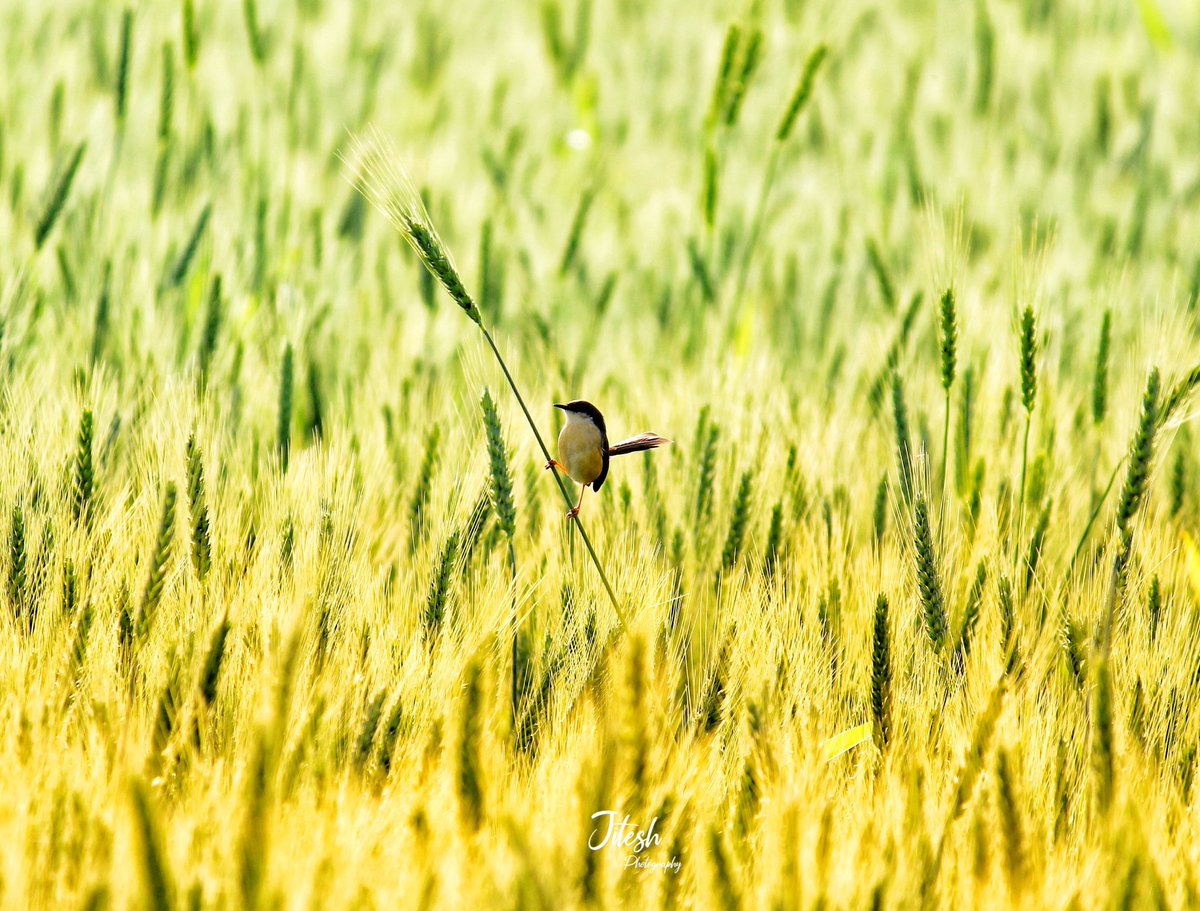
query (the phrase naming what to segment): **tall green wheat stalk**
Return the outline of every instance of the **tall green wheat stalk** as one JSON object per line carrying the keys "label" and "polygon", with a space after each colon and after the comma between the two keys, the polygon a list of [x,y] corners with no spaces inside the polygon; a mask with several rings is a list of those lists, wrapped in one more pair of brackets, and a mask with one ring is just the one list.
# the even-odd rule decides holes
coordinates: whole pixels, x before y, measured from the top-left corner
{"label": "tall green wheat stalk", "polygon": [[466,688],[460,726],[457,789],[461,819],[468,825],[471,831],[477,831],[482,824],[485,815],[482,760],[480,746],[483,695],[481,683],[481,666],[473,659],[466,669]]}
{"label": "tall green wheat stalk", "polygon": [[892,372],[892,395],[893,413],[896,437],[898,467],[900,490],[906,506],[912,503],[914,494],[914,469],[907,408],[904,396],[903,384],[898,372]]}
{"label": "tall green wheat stalk", "polygon": [[1160,415],[1165,406],[1160,403],[1161,380],[1158,368],[1153,368],[1148,376],[1138,423],[1126,458],[1127,472],[1117,504],[1114,522],[1117,539],[1117,553],[1114,560],[1102,630],[1101,647],[1104,655],[1108,655],[1111,645],[1112,628],[1116,610],[1123,589],[1127,566],[1132,552],[1133,534],[1133,522],[1147,492],[1154,453],[1155,437],[1161,424]]}
{"label": "tall green wheat stalk", "polygon": [[[356,172],[351,179],[357,189],[389,222],[413,248],[426,268],[441,284],[448,295],[479,328],[503,373],[547,462],[553,459],[515,381],[489,331],[483,324],[479,309],[466,289],[445,245],[435,230],[418,193],[401,166],[393,145],[377,130],[373,130],[368,141],[355,136],[350,155],[356,162]],[[627,626],[627,618],[582,523],[575,517],[575,525],[622,625]],[[570,508],[575,504],[556,467],[551,470],[564,502]]]}
{"label": "tall green wheat stalk", "polygon": [[294,350],[290,342],[285,345],[281,369],[278,405],[277,432],[277,447],[282,472],[286,474],[289,468],[293,415],[294,379]]}
{"label": "tall green wheat stalk", "polygon": [[[516,511],[513,494],[513,483],[509,465],[510,460],[498,412],[489,390],[485,389],[481,401],[489,464],[489,497],[498,525],[506,539],[511,582],[516,589],[516,559],[514,545],[514,537],[516,529]],[[511,689],[510,694],[513,732],[517,731],[518,724],[520,663],[518,622],[514,589],[513,622],[511,658]]]}
{"label": "tall green wheat stalk", "polygon": [[740,300],[745,284],[751,259],[756,249],[764,220],[770,195],[773,188],[782,152],[798,120],[810,101],[817,75],[828,53],[827,45],[820,44],[808,56],[795,89],[775,131],[770,154],[742,254],[736,285],[735,301]]}

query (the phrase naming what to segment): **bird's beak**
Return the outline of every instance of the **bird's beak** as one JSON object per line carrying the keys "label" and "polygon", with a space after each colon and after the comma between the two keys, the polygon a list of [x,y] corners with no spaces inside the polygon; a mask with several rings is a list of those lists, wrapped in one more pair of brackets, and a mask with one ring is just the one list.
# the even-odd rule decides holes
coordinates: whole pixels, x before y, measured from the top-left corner
{"label": "bird's beak", "polygon": [[552,407],[566,411],[568,407],[564,404],[555,403]]}

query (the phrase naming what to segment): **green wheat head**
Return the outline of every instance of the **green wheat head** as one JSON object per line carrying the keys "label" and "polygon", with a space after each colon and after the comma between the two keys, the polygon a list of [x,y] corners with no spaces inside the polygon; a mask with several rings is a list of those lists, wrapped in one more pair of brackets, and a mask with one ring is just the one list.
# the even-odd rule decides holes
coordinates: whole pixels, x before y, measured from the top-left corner
{"label": "green wheat head", "polygon": [[1159,417],[1161,382],[1159,370],[1155,368],[1150,371],[1143,397],[1138,424],[1128,452],[1127,470],[1118,501],[1115,520],[1122,547],[1127,549],[1132,536],[1132,523],[1147,489],[1154,451],[1155,436],[1159,425]]}
{"label": "green wheat head", "polygon": [[169,482],[165,489],[158,529],[148,563],[147,577],[135,627],[136,636],[140,642],[148,637],[164,592],[174,536],[177,489],[173,482]]}
{"label": "green wheat head", "polygon": [[1020,372],[1022,405],[1027,413],[1032,413],[1036,403],[1038,378],[1036,361],[1037,352],[1036,322],[1032,307],[1027,306],[1022,313],[1020,331]]}
{"label": "green wheat head", "polygon": [[919,596],[924,612],[925,628],[931,643],[935,649],[940,650],[947,636],[947,618],[934,548],[927,501],[923,497],[918,499],[914,507],[914,535],[917,579]]}
{"label": "green wheat head", "polygon": [[753,472],[748,470],[742,474],[735,497],[729,527],[721,556],[721,571],[726,574],[735,566],[742,548],[750,515],[753,480]]}
{"label": "green wheat head", "polygon": [[776,131],[775,138],[777,142],[785,142],[790,135],[799,116],[803,111],[811,97],[817,74],[828,53],[827,45],[821,44],[812,51],[806,61],[799,81]]}
{"label": "green wheat head", "polygon": [[1092,416],[1094,424],[1099,425],[1103,422],[1107,410],[1109,361],[1110,357],[1112,316],[1111,310],[1106,309],[1103,316],[1098,345],[1092,388]]}
{"label": "green wheat head", "polygon": [[368,139],[355,136],[351,145],[350,160],[354,161],[355,174],[353,181],[356,188],[392,225],[414,250],[425,267],[441,284],[452,300],[478,325],[482,326],[479,309],[465,287],[448,249],[434,228],[419,193],[403,168],[395,148],[381,132],[373,129]]}
{"label": "green wheat head", "polygon": [[717,75],[715,80],[706,122],[711,127],[717,123],[726,107],[732,79],[735,61],[738,55],[741,41],[741,28],[735,23],[731,23],[727,28],[721,51]]}
{"label": "green wheat head", "polygon": [[492,506],[499,526],[508,539],[512,540],[516,529],[516,512],[513,495],[513,483],[509,465],[510,459],[504,440],[499,416],[489,390],[485,389],[481,399],[481,406],[484,422],[489,464],[489,493]]}
{"label": "green wheat head", "polygon": [[75,461],[72,507],[74,517],[77,522],[86,522],[90,519],[95,480],[94,474],[93,453],[94,420],[92,411],[88,409],[83,412],[79,427]]}
{"label": "green wheat head", "polygon": [[187,485],[191,522],[191,538],[193,563],[199,578],[203,581],[210,570],[212,562],[212,546],[209,511],[207,503],[202,456],[194,432],[189,435],[186,448]]}
{"label": "green wheat head", "polygon": [[453,569],[458,556],[459,544],[459,532],[453,531],[444,541],[437,557],[427,596],[424,617],[424,625],[428,641],[432,645],[443,629],[448,608]]}
{"label": "green wheat head", "polygon": [[875,739],[881,751],[887,747],[891,738],[892,671],[890,637],[888,625],[889,604],[886,595],[880,594],[877,599],[874,616],[871,685],[871,705]]}

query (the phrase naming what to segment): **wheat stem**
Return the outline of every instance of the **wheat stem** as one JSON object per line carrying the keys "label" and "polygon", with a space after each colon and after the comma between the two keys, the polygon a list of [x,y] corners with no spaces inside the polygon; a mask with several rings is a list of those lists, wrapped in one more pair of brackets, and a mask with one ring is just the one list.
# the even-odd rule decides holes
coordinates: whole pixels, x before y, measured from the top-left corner
{"label": "wheat stem", "polygon": [[[505,362],[488,330],[480,325],[481,332],[491,348],[514,395],[547,462],[552,458],[516,384]],[[583,543],[600,577],[606,591],[622,625],[628,627],[627,618],[619,602],[590,540],[577,515],[573,521]],[[556,467],[552,466],[551,470],[564,501],[568,507],[573,507],[574,503]]]}

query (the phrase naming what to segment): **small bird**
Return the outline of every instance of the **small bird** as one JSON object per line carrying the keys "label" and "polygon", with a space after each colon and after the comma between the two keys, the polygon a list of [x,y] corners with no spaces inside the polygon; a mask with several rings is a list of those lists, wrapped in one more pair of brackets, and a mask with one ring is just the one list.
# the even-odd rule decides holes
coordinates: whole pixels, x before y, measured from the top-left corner
{"label": "small bird", "polygon": [[566,421],[558,437],[558,460],[552,459],[545,464],[545,469],[560,468],[571,478],[582,485],[579,501],[567,514],[567,518],[574,518],[579,514],[584,492],[589,484],[598,493],[608,474],[610,457],[654,449],[671,441],[653,433],[642,433],[613,445],[609,445],[604,418],[596,406],[582,399],[555,406],[565,412]]}

